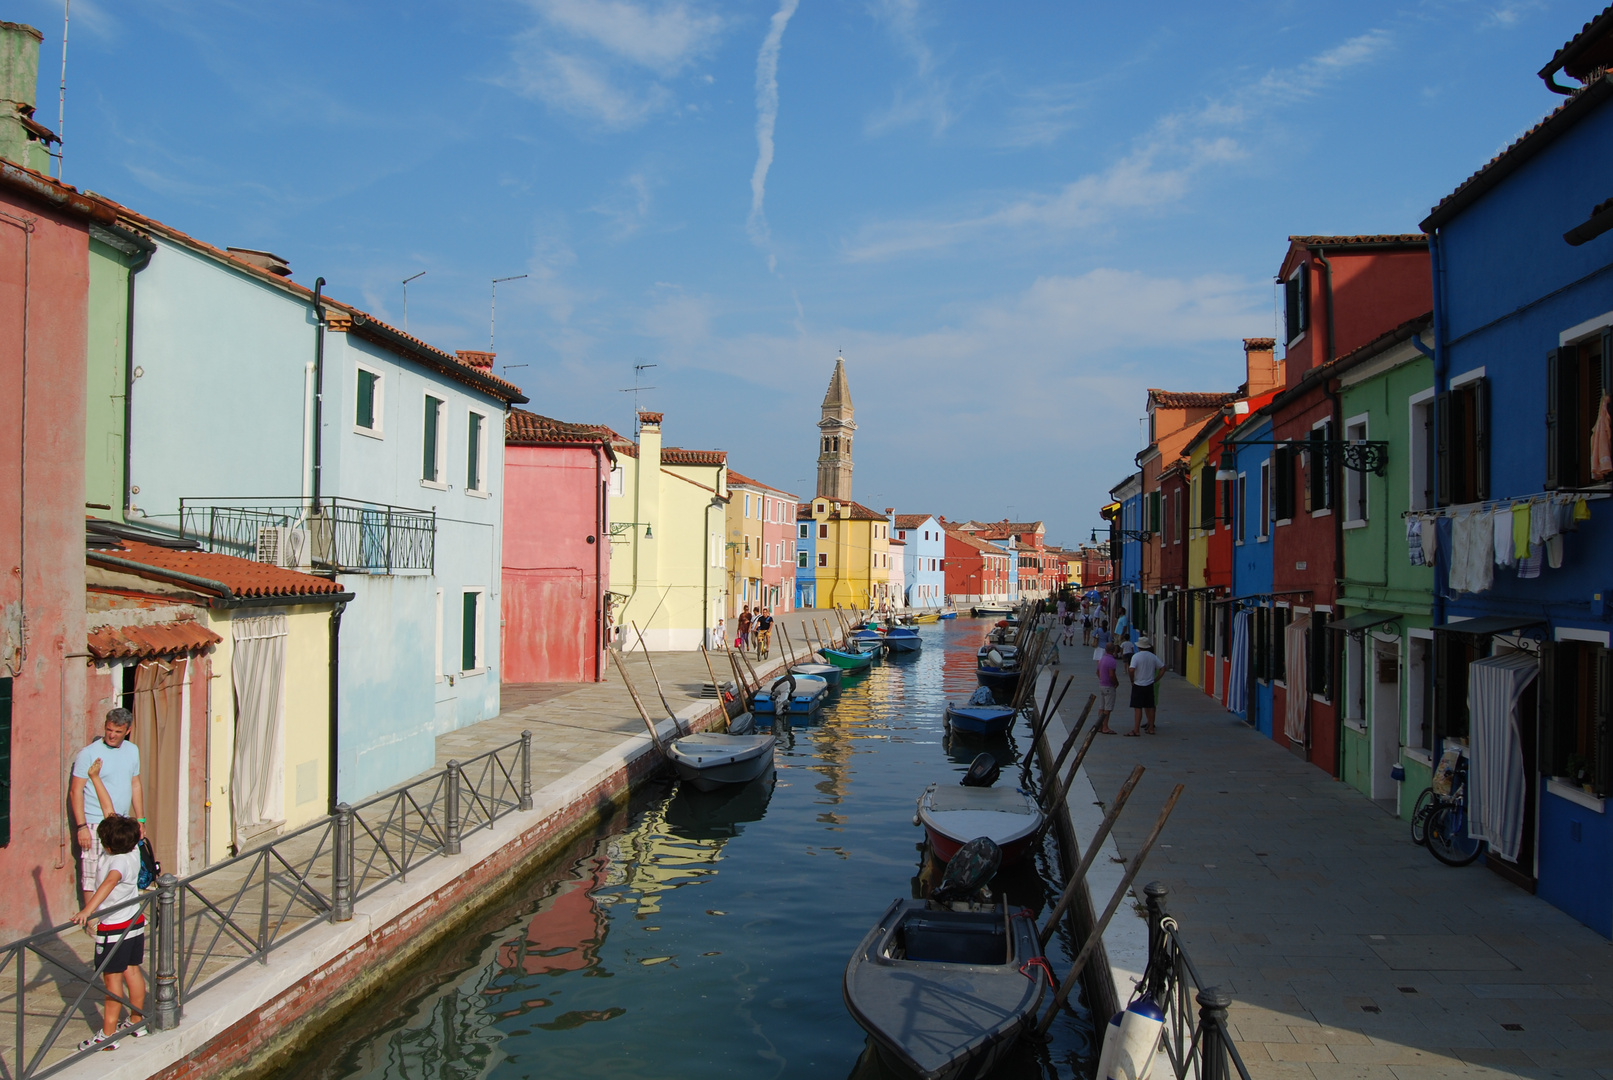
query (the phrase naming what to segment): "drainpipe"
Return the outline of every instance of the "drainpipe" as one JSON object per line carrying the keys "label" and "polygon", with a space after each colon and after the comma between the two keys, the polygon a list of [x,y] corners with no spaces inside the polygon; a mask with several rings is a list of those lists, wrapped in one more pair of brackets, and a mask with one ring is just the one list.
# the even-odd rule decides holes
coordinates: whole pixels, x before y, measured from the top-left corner
{"label": "drainpipe", "polygon": [[[1323,249],[1316,249],[1314,255],[1323,268],[1327,313],[1326,356],[1323,363],[1331,362],[1335,357],[1336,344],[1334,295],[1332,267]],[[1334,490],[1335,504],[1332,508],[1334,539],[1333,579],[1335,599],[1339,582],[1344,576],[1343,543],[1343,508],[1340,493],[1331,476],[1327,479]],[[1335,379],[1329,378],[1324,382],[1324,390],[1330,400],[1335,441],[1343,438],[1342,397]],[[1342,742],[1343,716],[1339,708],[1335,707],[1335,729],[1333,774],[1336,779],[1342,779]],[[1342,698],[1334,687],[1333,691],[1336,699]]]}
{"label": "drainpipe", "polygon": [[606,520],[607,488],[609,481],[609,470],[606,466],[606,442],[602,438],[599,446],[595,450],[596,461],[604,476],[596,472],[595,557],[595,588],[593,650],[594,682],[603,681],[602,657],[605,645],[603,609],[606,601],[607,590],[602,579],[602,548],[607,542],[608,529]]}
{"label": "drainpipe", "polygon": [[312,502],[317,509],[321,498],[322,442],[322,409],[324,342],[323,336],[324,320],[322,309],[322,290],[326,282],[321,276],[316,278],[313,293],[313,313],[316,325],[315,336],[315,387],[312,482]]}
{"label": "drainpipe", "polygon": [[130,501],[132,446],[132,396],[134,381],[133,371],[134,367],[133,344],[135,325],[135,282],[136,274],[147,267],[157,246],[147,241],[148,246],[143,246],[137,259],[128,266],[126,310],[122,466],[122,505],[123,517],[127,521]]}
{"label": "drainpipe", "polygon": [[341,620],[346,604],[340,601],[333,605],[329,623],[328,662],[328,814],[335,815],[339,803],[338,792],[339,770],[338,763],[339,743],[339,635]]}

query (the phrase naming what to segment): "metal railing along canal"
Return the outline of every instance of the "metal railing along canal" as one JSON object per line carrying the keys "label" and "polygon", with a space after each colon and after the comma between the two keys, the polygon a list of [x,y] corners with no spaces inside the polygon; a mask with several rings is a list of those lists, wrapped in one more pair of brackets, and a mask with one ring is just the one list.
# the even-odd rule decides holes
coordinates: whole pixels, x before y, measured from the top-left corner
{"label": "metal railing along canal", "polygon": [[1197,1080],[1231,1080],[1233,1069],[1240,1080],[1251,1078],[1226,1025],[1232,998],[1217,986],[1205,986],[1182,943],[1175,919],[1164,912],[1169,889],[1160,882],[1152,882],[1143,888],[1148,919],[1149,957],[1141,988],[1165,1014],[1162,1047],[1176,1080],[1185,1080],[1190,1074]]}
{"label": "metal railing along canal", "polygon": [[[151,1029],[166,1030],[179,1026],[184,1004],[250,964],[267,965],[270,954],[319,924],[352,920],[356,904],[437,857],[460,855],[464,837],[515,811],[532,810],[530,730],[514,741],[350,806],[342,803],[331,815],[182,879],[166,873],[135,902],[146,921],[150,978],[144,1016]],[[85,934],[72,922],[0,946],[0,1080],[46,1078],[99,1047],[77,1051],[78,1027],[99,1031],[99,1004],[106,995]]]}

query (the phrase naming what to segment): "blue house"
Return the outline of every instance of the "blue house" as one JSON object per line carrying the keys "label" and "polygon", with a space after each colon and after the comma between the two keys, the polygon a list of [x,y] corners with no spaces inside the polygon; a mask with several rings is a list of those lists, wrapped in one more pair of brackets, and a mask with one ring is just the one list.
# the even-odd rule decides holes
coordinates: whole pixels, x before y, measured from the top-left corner
{"label": "blue house", "polygon": [[907,544],[905,562],[906,606],[922,610],[941,608],[945,602],[945,537],[941,523],[936,516],[923,514],[895,514],[892,520],[893,535]]}
{"label": "blue house", "polygon": [[1434,612],[1435,745],[1441,751],[1457,746],[1469,757],[1470,831],[1486,840],[1489,867],[1609,937],[1613,934],[1613,698],[1613,662],[1610,657],[1613,521],[1607,442],[1607,393],[1613,382],[1613,81],[1603,66],[1613,42],[1613,12],[1605,12],[1562,48],[1540,75],[1566,101],[1447,196],[1422,223],[1431,238],[1435,292],[1435,509],[1421,516],[1423,532],[1437,535]]}
{"label": "blue house", "polygon": [[[435,765],[437,735],[499,714],[500,606],[504,413],[510,404],[526,400],[514,386],[493,375],[491,353],[449,354],[292,281],[284,260],[263,251],[220,250],[132,212],[127,224],[150,236],[156,249],[135,283],[128,430],[129,519],[174,530],[214,550],[332,575],[353,596],[332,645],[334,798],[352,802]],[[231,713],[228,701],[210,708],[216,720]]]}
{"label": "blue house", "polygon": [[1289,608],[1273,595],[1273,539],[1275,523],[1270,416],[1262,409],[1252,414],[1224,440],[1232,461],[1223,460],[1216,479],[1231,482],[1234,522],[1231,593],[1234,603],[1232,666],[1228,676],[1229,708],[1269,738],[1273,732],[1273,681],[1281,674],[1275,669],[1276,658],[1282,655],[1282,631]]}
{"label": "blue house", "polygon": [[1121,553],[1115,567],[1114,585],[1110,592],[1108,617],[1111,628],[1118,628],[1123,614],[1133,639],[1137,636],[1134,620],[1137,602],[1145,595],[1142,586],[1142,552],[1141,531],[1144,527],[1142,476],[1138,471],[1110,489],[1111,503],[1103,509],[1102,515],[1111,525],[1111,550]]}
{"label": "blue house", "polygon": [[814,608],[816,604],[816,538],[811,515],[812,503],[800,503],[797,509],[797,523],[795,595],[795,606],[797,610]]}

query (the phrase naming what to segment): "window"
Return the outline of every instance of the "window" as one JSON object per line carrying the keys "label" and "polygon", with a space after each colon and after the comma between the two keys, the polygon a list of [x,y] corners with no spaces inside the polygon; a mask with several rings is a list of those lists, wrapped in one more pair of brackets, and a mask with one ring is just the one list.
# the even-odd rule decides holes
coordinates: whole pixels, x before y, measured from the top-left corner
{"label": "window", "polygon": [[800,523],[798,527],[798,534],[799,538],[810,538],[809,524],[805,523]]}
{"label": "window", "polygon": [[383,395],[382,374],[359,365],[356,375],[354,427],[360,433],[378,436],[382,435]]}
{"label": "window", "polygon": [[1183,513],[1183,492],[1181,488],[1173,490],[1172,529],[1172,544],[1179,544],[1182,538],[1184,522]]}
{"label": "window", "polygon": [[1276,607],[1272,609],[1270,634],[1268,640],[1268,645],[1271,650],[1271,658],[1268,665],[1271,679],[1276,682],[1285,682],[1287,673],[1286,631],[1292,620],[1292,609],[1287,607]]}
{"label": "window", "polygon": [[1241,543],[1246,541],[1248,504],[1247,491],[1247,473],[1239,473],[1236,482],[1236,509],[1235,513],[1236,527],[1236,542]]}
{"label": "window", "polygon": [[744,556],[747,558],[751,557],[751,538],[747,534],[744,538]]}
{"label": "window", "polygon": [[1548,354],[1547,371],[1547,463],[1545,488],[1550,489],[1586,487],[1604,482],[1591,475],[1591,434],[1603,392],[1612,380],[1609,369],[1613,354],[1613,328],[1604,328],[1600,333],[1577,343],[1566,345]]}
{"label": "window", "polygon": [[[1481,374],[1461,383],[1436,398],[1436,423],[1438,470],[1438,499],[1441,506],[1481,501],[1489,497],[1488,380]],[[1553,427],[1548,414],[1548,432]]]}
{"label": "window", "polygon": [[818,567],[827,567],[828,563],[827,558],[827,553],[819,553],[818,558]]}
{"label": "window", "polygon": [[827,512],[825,504],[820,503],[816,505],[816,513],[821,515]]}
{"label": "window", "polygon": [[1331,613],[1327,611],[1317,610],[1311,613],[1311,625],[1308,635],[1309,666],[1308,673],[1309,691],[1313,695],[1327,701],[1332,700],[1337,667],[1336,634],[1330,629]]}
{"label": "window", "polygon": [[1215,467],[1207,463],[1201,470],[1199,486],[1199,526],[1203,529],[1213,529],[1216,523],[1216,508],[1215,504],[1217,484],[1215,480]]}
{"label": "window", "polygon": [[1434,440],[1434,395],[1431,389],[1412,396],[1409,400],[1409,495],[1410,509],[1419,510],[1435,507],[1434,485],[1436,452]]}
{"label": "window", "polygon": [[751,517],[751,496],[747,492],[744,496],[743,507],[743,516],[747,519]]}
{"label": "window", "polygon": [[808,552],[798,550],[796,554],[796,563],[797,567],[802,568],[808,567]]}
{"label": "window", "polygon": [[432,484],[440,483],[442,456],[442,417],[444,402],[440,399],[427,394],[424,399],[422,482]]}
{"label": "window", "polygon": [[1162,493],[1156,490],[1148,494],[1148,524],[1145,530],[1156,535],[1161,532],[1162,504]]}
{"label": "window", "polygon": [[473,493],[485,494],[484,462],[486,450],[486,418],[481,414],[470,411],[468,427],[466,491]]}
{"label": "window", "polygon": [[818,539],[828,539],[828,528],[826,523],[820,523],[818,526]]}
{"label": "window", "polygon": [[1308,455],[1307,494],[1307,509],[1314,514],[1324,511],[1331,511],[1334,505],[1334,472],[1336,465],[1331,445],[1334,439],[1333,427],[1330,420],[1312,427]]}
{"label": "window", "polygon": [[479,670],[483,667],[482,602],[484,593],[480,590],[466,590],[463,595],[463,605],[461,655],[461,672],[471,672]]}
{"label": "window", "polygon": [[[1367,523],[1368,518],[1366,473],[1362,470],[1344,469],[1342,473],[1344,493],[1344,512],[1347,525]],[[1345,422],[1345,442],[1366,442],[1368,427],[1366,417]]]}
{"label": "window", "polygon": [[1552,776],[1564,778],[1576,788],[1588,784],[1596,795],[1605,796],[1613,792],[1613,738],[1609,730],[1613,725],[1613,655],[1606,646],[1595,642],[1571,640],[1544,643],[1541,650],[1540,697],[1541,770]]}
{"label": "window", "polygon": [[1286,342],[1290,344],[1296,341],[1307,329],[1309,312],[1309,284],[1308,265],[1302,264],[1284,283],[1284,297]]}
{"label": "window", "polygon": [[1294,517],[1295,487],[1295,462],[1296,454],[1292,444],[1285,444],[1273,448],[1271,459],[1272,467],[1272,514],[1275,521],[1282,522],[1290,521]]}
{"label": "window", "polygon": [[625,492],[625,471],[621,465],[615,465],[609,475],[609,485],[608,492],[611,497],[622,497]]}
{"label": "window", "polygon": [[1260,464],[1260,475],[1259,538],[1263,540],[1269,537],[1272,519],[1272,502],[1271,463],[1269,459]]}

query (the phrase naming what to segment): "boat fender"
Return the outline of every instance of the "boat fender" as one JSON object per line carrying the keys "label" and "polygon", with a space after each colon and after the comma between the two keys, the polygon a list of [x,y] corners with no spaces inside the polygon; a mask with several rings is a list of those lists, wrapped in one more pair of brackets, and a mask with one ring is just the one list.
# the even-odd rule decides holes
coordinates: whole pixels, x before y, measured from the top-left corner
{"label": "boat fender", "polygon": [[1104,1030],[1101,1049],[1095,1073],[1096,1080],[1107,1080],[1112,1065],[1121,1041],[1121,1029],[1124,1013],[1118,1011],[1110,1019]]}
{"label": "boat fender", "polygon": [[1151,998],[1145,994],[1131,1002],[1122,1015],[1116,1037],[1116,1052],[1105,1074],[1105,1080],[1149,1080],[1163,1029],[1164,1014]]}

